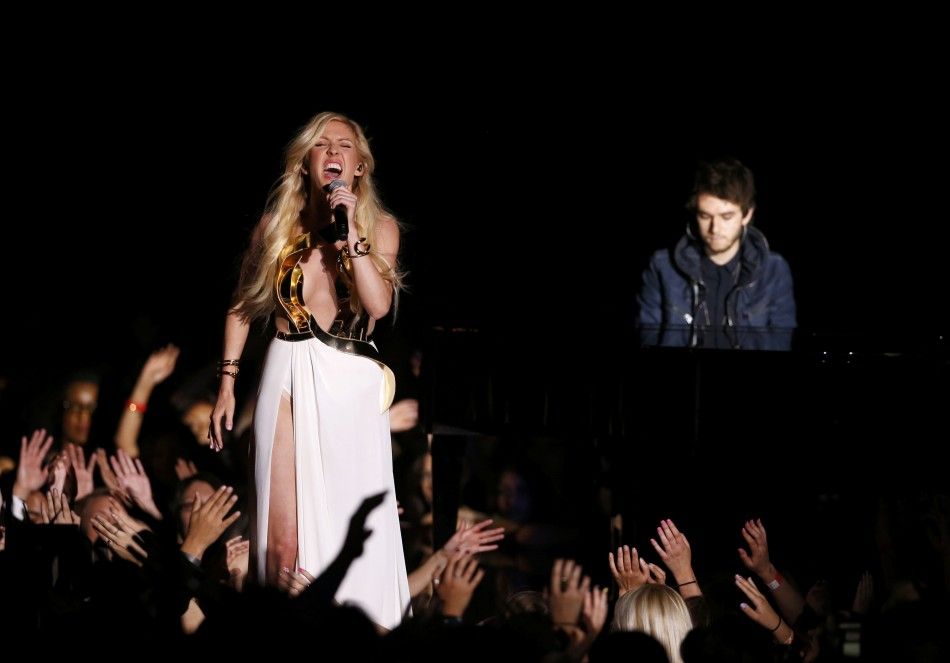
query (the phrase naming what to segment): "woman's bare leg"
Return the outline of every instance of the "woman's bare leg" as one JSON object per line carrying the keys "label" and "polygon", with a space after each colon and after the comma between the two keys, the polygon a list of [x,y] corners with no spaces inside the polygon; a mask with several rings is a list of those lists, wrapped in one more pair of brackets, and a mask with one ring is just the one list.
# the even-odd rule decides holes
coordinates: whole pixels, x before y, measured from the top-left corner
{"label": "woman's bare leg", "polygon": [[270,585],[276,585],[280,569],[285,567],[296,571],[297,545],[296,495],[295,470],[295,450],[292,408],[288,395],[284,391],[279,404],[271,462],[271,468],[266,561],[266,582]]}

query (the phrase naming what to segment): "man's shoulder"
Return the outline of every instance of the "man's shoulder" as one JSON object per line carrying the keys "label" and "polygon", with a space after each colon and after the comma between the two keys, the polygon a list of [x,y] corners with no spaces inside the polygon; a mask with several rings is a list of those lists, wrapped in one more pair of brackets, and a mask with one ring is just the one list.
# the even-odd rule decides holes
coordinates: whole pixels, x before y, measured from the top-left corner
{"label": "man's shoulder", "polygon": [[770,252],[765,259],[764,263],[760,268],[760,278],[763,284],[771,288],[777,287],[782,288],[792,283],[792,273],[788,263],[781,254]]}
{"label": "man's shoulder", "polygon": [[781,254],[770,251],[767,256],[766,261],[767,267],[773,270],[788,270],[790,269],[787,261]]}
{"label": "man's shoulder", "polygon": [[665,265],[673,265],[672,250],[668,247],[655,250],[651,255],[649,263],[654,266]]}

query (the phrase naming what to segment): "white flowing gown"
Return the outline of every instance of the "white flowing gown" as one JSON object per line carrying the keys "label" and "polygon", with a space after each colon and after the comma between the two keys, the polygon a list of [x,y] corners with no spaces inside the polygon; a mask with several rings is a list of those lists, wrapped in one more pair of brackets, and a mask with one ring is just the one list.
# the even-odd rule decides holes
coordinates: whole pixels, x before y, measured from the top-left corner
{"label": "white flowing gown", "polygon": [[352,515],[364,498],[386,490],[386,501],[371,513],[366,524],[373,533],[365,543],[363,555],[352,564],[336,596],[337,602],[356,604],[377,624],[390,630],[399,624],[410,600],[395,494],[388,410],[380,411],[386,406],[383,371],[375,361],[329,347],[315,338],[299,341],[274,339],[269,347],[260,384],[254,419],[256,502],[255,553],[259,580],[263,582],[266,559],[272,452],[280,399],[286,390],[291,399],[295,448],[298,553],[297,566],[317,577],[339,553]]}

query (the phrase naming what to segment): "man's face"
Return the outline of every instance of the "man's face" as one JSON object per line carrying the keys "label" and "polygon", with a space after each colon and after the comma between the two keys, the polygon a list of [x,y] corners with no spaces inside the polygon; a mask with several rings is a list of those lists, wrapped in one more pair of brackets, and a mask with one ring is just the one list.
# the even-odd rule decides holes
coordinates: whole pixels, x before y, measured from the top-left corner
{"label": "man's face", "polygon": [[701,194],[698,199],[696,217],[700,237],[710,258],[735,253],[741,240],[744,227],[748,224],[752,217],[752,208],[743,216],[741,208],[738,204],[718,198],[709,194]]}
{"label": "man's face", "polygon": [[82,446],[87,442],[93,414],[97,406],[98,392],[98,384],[87,382],[74,382],[68,386],[65,394],[63,420],[63,442]]}

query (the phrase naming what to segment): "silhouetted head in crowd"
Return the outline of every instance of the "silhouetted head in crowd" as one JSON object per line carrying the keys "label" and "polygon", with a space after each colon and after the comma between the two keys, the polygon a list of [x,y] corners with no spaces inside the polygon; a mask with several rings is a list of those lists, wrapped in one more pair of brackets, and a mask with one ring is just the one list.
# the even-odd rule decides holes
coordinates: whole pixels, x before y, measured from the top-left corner
{"label": "silhouetted head in crowd", "polygon": [[536,479],[524,469],[516,466],[507,466],[500,474],[497,486],[496,499],[496,508],[499,515],[519,523],[524,523],[538,516],[536,505],[538,488]]}
{"label": "silhouetted head in crowd", "polygon": [[590,653],[590,663],[669,663],[669,659],[663,646],[657,639],[643,632],[615,632],[603,634],[595,643]]}
{"label": "silhouetted head in crowd", "polygon": [[511,594],[505,602],[505,612],[506,616],[511,616],[519,614],[532,614],[549,615],[549,608],[547,600],[541,592],[530,590],[524,590]]}
{"label": "silhouetted head in crowd", "polygon": [[743,615],[733,614],[722,614],[709,625],[695,628],[687,634],[681,645],[682,659],[684,663],[761,663],[773,660],[775,649],[774,640],[769,633]]}
{"label": "silhouetted head in crowd", "polygon": [[93,415],[98,405],[99,391],[99,384],[98,377],[90,373],[75,374],[67,384],[63,392],[61,431],[61,443],[82,446],[88,442]]}

